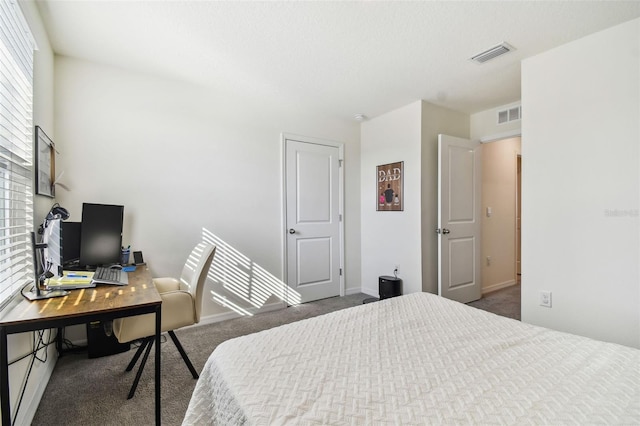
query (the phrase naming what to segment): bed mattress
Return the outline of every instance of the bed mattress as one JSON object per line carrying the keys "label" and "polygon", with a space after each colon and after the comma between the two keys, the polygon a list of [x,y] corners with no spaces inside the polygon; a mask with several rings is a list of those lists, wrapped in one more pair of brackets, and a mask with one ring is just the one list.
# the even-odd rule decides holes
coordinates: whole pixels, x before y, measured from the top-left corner
{"label": "bed mattress", "polygon": [[359,306],[226,341],[217,347],[207,361],[193,394],[184,421],[184,425],[326,425],[395,424],[640,424],[640,350],[550,330],[502,317],[426,293],[416,293]]}

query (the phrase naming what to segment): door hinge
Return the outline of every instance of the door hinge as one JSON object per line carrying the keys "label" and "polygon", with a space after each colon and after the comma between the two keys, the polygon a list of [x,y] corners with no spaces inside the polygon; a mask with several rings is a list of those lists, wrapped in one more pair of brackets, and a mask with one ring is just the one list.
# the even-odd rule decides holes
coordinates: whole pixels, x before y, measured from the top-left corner
{"label": "door hinge", "polygon": [[343,272],[341,267],[339,270],[340,276],[342,276]]}
{"label": "door hinge", "polygon": [[342,222],[342,214],[339,214],[339,222]]}
{"label": "door hinge", "polygon": [[339,167],[342,167],[343,165],[343,160],[341,159],[337,160],[339,161]]}

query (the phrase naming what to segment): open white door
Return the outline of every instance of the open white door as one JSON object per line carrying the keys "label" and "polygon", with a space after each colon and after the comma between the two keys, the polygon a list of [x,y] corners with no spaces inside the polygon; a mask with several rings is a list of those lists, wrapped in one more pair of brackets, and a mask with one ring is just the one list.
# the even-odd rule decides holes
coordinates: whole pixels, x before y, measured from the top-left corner
{"label": "open white door", "polygon": [[290,300],[299,299],[303,303],[324,298],[340,295],[341,283],[341,231],[340,147],[285,138],[285,178],[286,200],[286,260],[287,282],[288,288],[297,293]]}
{"label": "open white door", "polygon": [[481,275],[481,204],[480,200],[481,188],[481,143],[445,135],[439,135],[438,145],[439,153],[438,225],[437,231],[439,235],[438,258],[438,291],[441,296],[464,303],[480,299],[482,290]]}

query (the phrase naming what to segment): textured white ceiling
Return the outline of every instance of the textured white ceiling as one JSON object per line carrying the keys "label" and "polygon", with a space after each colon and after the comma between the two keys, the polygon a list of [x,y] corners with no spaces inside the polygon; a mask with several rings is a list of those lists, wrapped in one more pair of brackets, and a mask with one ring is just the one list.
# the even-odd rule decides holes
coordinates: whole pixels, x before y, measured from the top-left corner
{"label": "textured white ceiling", "polygon": [[[472,113],[520,100],[520,60],[595,32],[640,16],[640,1],[524,1],[310,2],[124,1],[81,1],[39,0],[38,4],[55,53],[187,81],[269,102],[287,102],[346,118],[358,113],[373,117],[420,99],[461,111]],[[467,58],[505,40],[517,50],[480,66]]]}

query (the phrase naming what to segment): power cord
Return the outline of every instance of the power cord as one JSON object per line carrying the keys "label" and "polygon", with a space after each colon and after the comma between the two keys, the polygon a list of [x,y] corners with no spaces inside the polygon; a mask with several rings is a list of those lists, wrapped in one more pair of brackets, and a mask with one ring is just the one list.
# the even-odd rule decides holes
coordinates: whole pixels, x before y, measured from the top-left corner
{"label": "power cord", "polygon": [[88,346],[77,345],[75,344],[70,340],[65,337],[65,328],[61,328],[60,331],[60,337],[61,343],[66,347],[62,350],[64,351],[79,352],[86,350]]}
{"label": "power cord", "polygon": [[[8,363],[8,365],[12,365],[30,356],[31,357],[27,371],[15,411],[12,417],[14,420],[14,424],[20,409],[31,373],[34,363],[37,360],[44,364],[48,358],[48,346],[56,342],[52,338],[52,332],[50,328],[49,330],[40,330],[36,332],[32,332],[33,341],[32,342],[33,348],[31,352],[20,357],[19,358]],[[48,341],[45,342],[45,333],[49,332]],[[38,354],[44,349],[44,356]]]}
{"label": "power cord", "polygon": [[[47,358],[47,355],[45,355],[44,360],[37,356],[37,352],[39,352],[43,349],[55,343],[55,340],[51,339],[51,330],[41,330],[33,333],[33,340],[32,345],[34,349],[30,352],[8,363],[8,366],[12,365],[30,356],[36,356],[36,360],[37,359],[42,362],[46,362]],[[44,333],[49,331],[49,341],[44,342]],[[38,334],[38,338],[36,338],[36,333]]]}
{"label": "power cord", "polygon": [[[139,347],[142,343],[144,339],[139,339],[131,342],[132,349],[133,348],[139,348]],[[160,339],[160,343],[163,344],[167,342],[167,338],[165,334],[161,334]],[[154,338],[153,343],[155,343],[155,339]]]}

